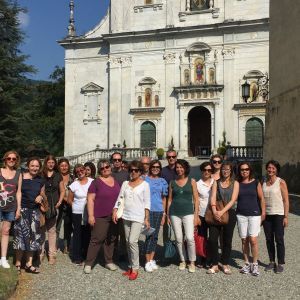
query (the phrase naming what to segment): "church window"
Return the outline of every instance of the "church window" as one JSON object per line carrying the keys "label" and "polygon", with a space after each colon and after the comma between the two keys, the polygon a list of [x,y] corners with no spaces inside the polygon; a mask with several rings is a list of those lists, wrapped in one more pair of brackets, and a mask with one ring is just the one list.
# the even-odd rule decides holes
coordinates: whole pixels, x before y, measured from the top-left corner
{"label": "church window", "polygon": [[195,83],[198,84],[202,84],[204,81],[204,62],[202,58],[197,58],[195,61],[194,65],[195,75],[194,73]]}
{"label": "church window", "polygon": [[140,147],[143,148],[151,148],[156,146],[156,129],[155,125],[151,122],[149,121],[145,121],[141,126],[141,132],[140,130],[141,137],[140,135],[141,139]]}
{"label": "church window", "polygon": [[138,107],[142,107],[142,97],[140,96],[138,96]]}
{"label": "church window", "polygon": [[200,10],[207,9],[209,8],[209,4],[207,3],[210,1],[204,0],[191,0],[190,2],[191,10],[195,11]]}
{"label": "church window", "polygon": [[252,118],[247,121],[245,131],[246,142],[246,146],[262,146],[263,144],[263,136],[264,128],[263,123],[260,119],[256,118]]}
{"label": "church window", "polygon": [[151,107],[151,100],[152,92],[150,88],[147,88],[145,91],[145,107]]}
{"label": "church window", "polygon": [[155,95],[155,106],[158,107],[159,105],[159,96],[157,95]]}

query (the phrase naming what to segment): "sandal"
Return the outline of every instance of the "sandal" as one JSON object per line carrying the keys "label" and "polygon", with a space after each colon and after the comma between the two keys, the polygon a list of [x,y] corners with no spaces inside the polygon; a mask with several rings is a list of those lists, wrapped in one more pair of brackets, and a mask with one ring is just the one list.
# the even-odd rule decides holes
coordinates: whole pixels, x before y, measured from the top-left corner
{"label": "sandal", "polygon": [[31,265],[32,266],[27,266],[26,264],[25,269],[25,270],[27,273],[38,274],[41,272],[35,268],[35,267]]}
{"label": "sandal", "polygon": [[224,274],[229,275],[233,274],[232,273],[231,269],[227,267],[223,267],[223,269],[222,269]]}
{"label": "sandal", "polygon": [[211,269],[208,269],[206,273],[209,274],[215,274],[219,272],[219,269],[209,268]]}
{"label": "sandal", "polygon": [[20,275],[21,273],[21,265],[17,265],[15,266],[17,270],[17,274]]}

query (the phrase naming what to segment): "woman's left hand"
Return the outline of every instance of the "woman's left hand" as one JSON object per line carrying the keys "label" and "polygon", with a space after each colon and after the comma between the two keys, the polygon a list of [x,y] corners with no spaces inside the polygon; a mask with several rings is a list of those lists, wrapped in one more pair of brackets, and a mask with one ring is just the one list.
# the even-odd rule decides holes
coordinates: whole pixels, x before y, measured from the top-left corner
{"label": "woman's left hand", "polygon": [[286,217],[284,217],[283,222],[283,226],[286,227],[288,226],[288,218]]}
{"label": "woman's left hand", "polygon": [[194,227],[199,226],[197,225],[201,225],[200,222],[199,217],[198,216],[194,216]]}
{"label": "woman's left hand", "polygon": [[16,212],[15,216],[15,220],[18,220],[20,218],[21,214],[21,213],[20,209],[17,209]]}
{"label": "woman's left hand", "polygon": [[165,221],[167,217],[168,216],[164,214],[161,221],[160,225],[163,226],[165,223]]}
{"label": "woman's left hand", "polygon": [[147,229],[151,228],[150,227],[150,223],[148,219],[146,219],[145,218],[144,223]]}
{"label": "woman's left hand", "polygon": [[44,198],[40,195],[38,195],[35,199],[35,203],[40,204],[41,204],[41,203],[43,199]]}

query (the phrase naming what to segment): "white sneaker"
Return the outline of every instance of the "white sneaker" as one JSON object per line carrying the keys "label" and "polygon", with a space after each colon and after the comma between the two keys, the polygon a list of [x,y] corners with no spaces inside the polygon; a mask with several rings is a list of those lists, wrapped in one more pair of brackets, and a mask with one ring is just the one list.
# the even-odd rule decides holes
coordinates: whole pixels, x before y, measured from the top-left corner
{"label": "white sneaker", "polygon": [[84,273],[86,274],[90,274],[91,272],[91,266],[86,265],[84,268]]}
{"label": "white sneaker", "polygon": [[109,263],[105,265],[105,268],[111,271],[115,271],[119,268],[113,263]]}
{"label": "white sneaker", "polygon": [[153,272],[153,269],[151,261],[149,263],[148,261],[145,265],[145,271],[148,272]]}
{"label": "white sneaker", "polygon": [[186,267],[186,263],[184,262],[180,262],[178,269],[182,271],[185,270]]}
{"label": "white sneaker", "polygon": [[6,269],[9,269],[10,267],[10,266],[6,259],[5,260],[1,259],[1,266]]}
{"label": "white sneaker", "polygon": [[158,267],[155,260],[151,260],[150,262],[153,270],[157,270],[158,268]]}

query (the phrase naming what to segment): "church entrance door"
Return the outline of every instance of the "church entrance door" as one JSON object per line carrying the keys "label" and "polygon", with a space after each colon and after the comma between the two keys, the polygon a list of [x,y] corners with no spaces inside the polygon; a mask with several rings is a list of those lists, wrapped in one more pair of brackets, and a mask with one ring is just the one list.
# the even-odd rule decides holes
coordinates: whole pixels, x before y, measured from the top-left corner
{"label": "church entrance door", "polygon": [[151,122],[149,121],[145,121],[141,126],[141,130],[140,135],[141,133],[141,137],[140,142],[141,140],[140,147],[143,148],[151,148],[156,146],[156,129],[155,125]]}
{"label": "church entrance door", "polygon": [[192,108],[188,115],[188,150],[189,156],[196,156],[209,157],[211,153],[211,115],[208,109],[202,106],[199,106]]}

